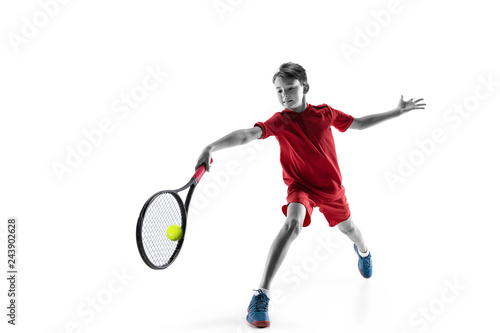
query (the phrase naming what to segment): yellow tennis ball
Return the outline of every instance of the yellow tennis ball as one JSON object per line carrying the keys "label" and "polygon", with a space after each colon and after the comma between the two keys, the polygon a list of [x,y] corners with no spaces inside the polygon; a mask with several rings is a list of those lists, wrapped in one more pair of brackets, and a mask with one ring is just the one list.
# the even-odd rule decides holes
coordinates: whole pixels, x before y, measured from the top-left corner
{"label": "yellow tennis ball", "polygon": [[175,241],[176,241],[180,240],[183,236],[183,232],[182,228],[177,225],[171,225],[167,230],[167,236],[170,240]]}

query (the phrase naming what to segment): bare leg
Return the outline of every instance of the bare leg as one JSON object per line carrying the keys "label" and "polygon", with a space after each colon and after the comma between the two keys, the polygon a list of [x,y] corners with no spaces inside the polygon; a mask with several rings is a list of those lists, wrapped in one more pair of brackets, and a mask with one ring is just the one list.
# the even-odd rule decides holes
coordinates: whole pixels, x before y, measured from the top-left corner
{"label": "bare leg", "polygon": [[349,219],[338,224],[338,226],[342,233],[343,233],[348,236],[351,241],[353,241],[361,252],[366,252],[367,248],[362,235],[360,231],[357,226],[353,223],[352,217],[349,218]]}
{"label": "bare leg", "polygon": [[291,243],[298,235],[301,231],[306,212],[305,206],[299,203],[289,203],[287,210],[287,217],[283,226],[279,232],[271,246],[260,285],[260,288],[270,289],[270,286],[275,275],[282,263],[285,257]]}

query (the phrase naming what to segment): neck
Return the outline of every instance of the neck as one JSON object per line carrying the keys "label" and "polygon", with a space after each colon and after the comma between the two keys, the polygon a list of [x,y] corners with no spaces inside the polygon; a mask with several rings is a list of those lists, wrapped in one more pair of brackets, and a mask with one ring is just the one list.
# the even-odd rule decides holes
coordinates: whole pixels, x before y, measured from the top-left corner
{"label": "neck", "polygon": [[300,106],[296,108],[292,109],[289,109],[292,111],[296,113],[303,113],[307,107],[307,104],[305,100],[305,96]]}

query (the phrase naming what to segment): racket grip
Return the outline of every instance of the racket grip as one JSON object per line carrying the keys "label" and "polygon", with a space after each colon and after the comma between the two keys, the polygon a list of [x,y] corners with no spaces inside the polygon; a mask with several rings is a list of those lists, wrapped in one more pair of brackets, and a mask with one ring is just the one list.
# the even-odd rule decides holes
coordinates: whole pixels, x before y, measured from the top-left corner
{"label": "racket grip", "polygon": [[[197,181],[199,183],[206,170],[206,168],[205,164],[202,164],[196,171],[192,178],[195,178]],[[213,160],[211,157],[210,164],[212,164]]]}

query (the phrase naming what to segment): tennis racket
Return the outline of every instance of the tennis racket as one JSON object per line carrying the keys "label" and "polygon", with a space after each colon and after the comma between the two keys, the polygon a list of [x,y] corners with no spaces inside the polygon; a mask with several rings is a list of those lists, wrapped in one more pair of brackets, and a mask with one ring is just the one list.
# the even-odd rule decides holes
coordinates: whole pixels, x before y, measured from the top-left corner
{"label": "tennis racket", "polygon": [[[142,259],[150,268],[159,270],[164,269],[173,263],[180,251],[186,234],[186,230],[188,210],[192,195],[196,186],[200,181],[206,170],[205,164],[202,164],[196,171],[188,183],[184,186],[176,190],[165,190],[156,193],[147,200],[140,213],[137,224],[136,233],[136,238],[138,249]],[[176,241],[170,240],[167,236],[167,230],[171,225],[176,225],[182,228],[182,238]],[[187,189],[189,190],[184,204],[178,193]],[[210,164],[214,161],[211,159]]]}

